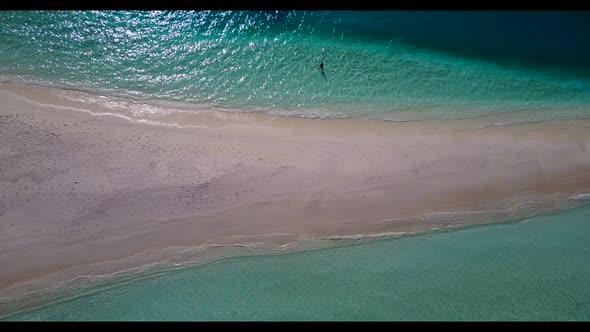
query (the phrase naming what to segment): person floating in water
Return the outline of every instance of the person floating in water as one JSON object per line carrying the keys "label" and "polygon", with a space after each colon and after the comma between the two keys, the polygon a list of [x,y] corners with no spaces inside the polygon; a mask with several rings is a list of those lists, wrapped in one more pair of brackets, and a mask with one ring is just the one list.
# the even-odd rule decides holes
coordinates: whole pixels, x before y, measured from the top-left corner
{"label": "person floating in water", "polygon": [[319,69],[322,76],[325,81],[327,82],[327,79],[326,74],[324,70],[324,65],[322,61],[319,66]]}

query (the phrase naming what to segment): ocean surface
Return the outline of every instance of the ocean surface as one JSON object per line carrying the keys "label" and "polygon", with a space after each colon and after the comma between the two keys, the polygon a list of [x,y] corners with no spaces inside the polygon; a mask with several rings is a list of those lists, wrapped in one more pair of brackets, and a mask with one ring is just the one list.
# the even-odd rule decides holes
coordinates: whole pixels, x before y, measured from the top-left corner
{"label": "ocean surface", "polygon": [[[233,112],[260,112],[273,115],[320,118],[360,117],[398,121],[475,118],[485,122],[488,116],[502,115],[501,123],[590,118],[590,12],[401,11],[397,12],[303,11],[181,11],[159,12],[129,11],[0,11],[0,81],[59,87],[70,98],[107,106],[117,113],[132,110],[132,117],[157,119],[161,112],[199,112],[211,110]],[[590,320],[590,207],[579,208],[508,223],[433,232],[384,240],[350,241],[351,245],[297,253],[229,258],[210,263],[145,274],[132,279],[85,290],[60,301],[28,309],[2,319],[7,320]],[[324,72],[317,68],[323,62]]]}
{"label": "ocean surface", "polygon": [[289,254],[230,258],[211,263],[148,275],[106,287],[95,288],[71,298],[3,318],[3,320],[590,320],[590,245],[590,207],[583,206],[565,212],[506,223],[435,232],[384,240],[374,240],[361,244]]}
{"label": "ocean surface", "polygon": [[[193,12],[101,11],[2,11],[0,15],[0,80],[48,85],[95,93],[112,99],[110,105],[146,104],[136,108],[136,115],[159,112],[148,106],[170,102],[183,104],[182,111],[217,109],[240,112],[264,112],[276,115],[326,118],[353,117],[386,119],[394,121],[475,117],[490,114],[513,114],[519,121],[587,117],[590,113],[590,12],[494,11],[202,11]],[[326,66],[323,72],[318,69],[320,61]]]}

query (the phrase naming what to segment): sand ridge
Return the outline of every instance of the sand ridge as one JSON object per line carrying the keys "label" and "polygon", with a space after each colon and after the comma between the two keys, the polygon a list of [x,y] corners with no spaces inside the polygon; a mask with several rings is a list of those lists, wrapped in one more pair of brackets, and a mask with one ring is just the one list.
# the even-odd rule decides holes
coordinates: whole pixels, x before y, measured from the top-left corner
{"label": "sand ridge", "polygon": [[[280,118],[262,115],[198,116],[199,126],[178,127],[138,123],[114,116],[98,116],[75,110],[82,109],[102,113],[93,106],[59,99],[52,89],[1,84],[0,90],[0,268],[0,291],[72,267],[121,260],[142,253],[176,247],[194,247],[209,243],[230,243],[272,234],[284,234],[285,243],[310,238],[389,232],[407,232],[503,219],[542,210],[543,203],[555,206],[573,194],[590,192],[590,132],[587,121],[556,121],[533,124],[479,128],[458,128],[456,122],[431,122],[397,123],[351,119],[327,120]],[[456,217],[474,211],[491,211],[477,218]]]}

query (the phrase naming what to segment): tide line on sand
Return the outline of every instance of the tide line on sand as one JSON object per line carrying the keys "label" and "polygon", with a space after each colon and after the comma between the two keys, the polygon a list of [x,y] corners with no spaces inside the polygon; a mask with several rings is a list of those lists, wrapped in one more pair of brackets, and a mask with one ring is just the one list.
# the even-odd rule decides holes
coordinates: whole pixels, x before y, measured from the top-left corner
{"label": "tide line on sand", "polygon": [[[82,267],[134,257],[135,266],[145,265],[147,258],[137,254],[164,248],[196,246],[222,237],[233,243],[256,243],[235,238],[239,234],[292,234],[293,238],[285,242],[293,243],[302,238],[355,238],[408,233],[443,227],[473,224],[473,211],[502,211],[512,206],[506,201],[520,193],[530,193],[518,199],[522,201],[535,201],[540,196],[560,195],[586,201],[590,192],[590,159],[587,154],[590,138],[586,122],[554,122],[475,129],[451,123],[370,121],[351,119],[319,120],[262,116],[218,118],[197,117],[200,126],[219,128],[215,131],[136,123],[120,117],[98,117],[79,109],[95,110],[85,103],[61,100],[50,88],[2,86],[1,109],[0,183],[7,188],[0,196],[0,225],[5,225],[0,233],[0,242],[8,253],[0,256],[0,275],[0,289],[8,289],[18,283],[34,282],[64,269],[78,267],[77,275],[93,275]],[[537,211],[523,206],[508,215],[512,218]],[[448,214],[466,218],[447,218]],[[436,213],[426,218],[418,218],[429,213]]]}

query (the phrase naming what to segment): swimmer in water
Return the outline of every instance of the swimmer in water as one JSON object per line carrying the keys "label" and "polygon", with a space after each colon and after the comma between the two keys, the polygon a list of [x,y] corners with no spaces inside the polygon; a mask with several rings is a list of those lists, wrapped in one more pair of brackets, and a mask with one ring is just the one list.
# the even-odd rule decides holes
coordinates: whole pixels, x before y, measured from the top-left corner
{"label": "swimmer in water", "polygon": [[324,69],[324,65],[322,61],[319,66],[319,69],[323,71]]}

